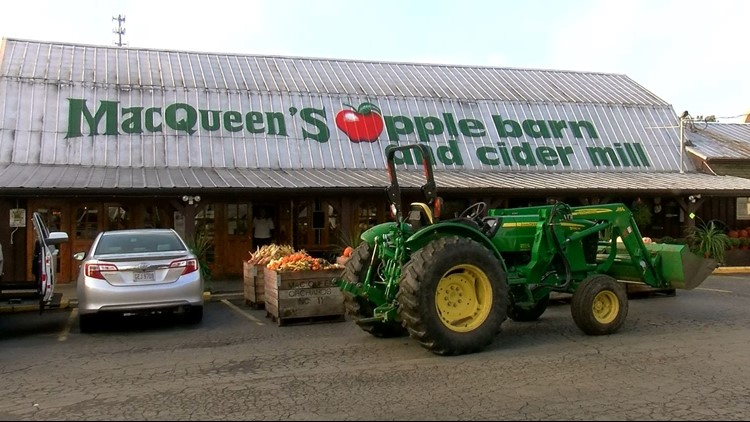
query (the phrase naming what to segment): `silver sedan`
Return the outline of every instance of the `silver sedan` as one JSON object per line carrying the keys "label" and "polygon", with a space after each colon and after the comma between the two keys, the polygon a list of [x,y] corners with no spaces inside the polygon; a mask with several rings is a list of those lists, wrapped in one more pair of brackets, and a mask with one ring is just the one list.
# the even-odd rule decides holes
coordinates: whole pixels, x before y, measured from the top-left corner
{"label": "silver sedan", "polygon": [[75,254],[75,258],[81,262],[77,283],[78,308],[81,332],[91,332],[98,328],[99,314],[106,313],[129,314],[146,314],[172,312],[183,314],[188,323],[197,324],[202,321],[204,300],[203,295],[204,283],[197,258],[177,232],[171,229],[108,230],[99,234],[88,251]]}

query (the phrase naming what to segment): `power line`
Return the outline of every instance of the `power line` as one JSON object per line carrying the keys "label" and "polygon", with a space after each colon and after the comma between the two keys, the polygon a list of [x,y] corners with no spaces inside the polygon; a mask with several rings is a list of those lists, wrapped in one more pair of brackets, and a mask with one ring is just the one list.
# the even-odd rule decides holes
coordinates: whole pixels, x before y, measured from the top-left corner
{"label": "power line", "polygon": [[720,119],[729,119],[743,117],[748,115],[749,113],[746,112],[738,115],[730,116],[718,116],[715,118]]}

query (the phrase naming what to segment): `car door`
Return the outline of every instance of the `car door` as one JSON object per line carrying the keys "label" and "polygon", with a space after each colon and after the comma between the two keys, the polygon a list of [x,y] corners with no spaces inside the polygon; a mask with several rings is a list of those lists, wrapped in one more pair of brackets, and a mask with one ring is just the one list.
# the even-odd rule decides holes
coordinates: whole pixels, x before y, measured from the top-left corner
{"label": "car door", "polygon": [[58,245],[69,240],[66,232],[50,232],[44,222],[42,215],[35,211],[32,216],[33,227],[35,236],[34,241],[34,250],[32,258],[32,272],[35,277],[41,310],[43,306],[51,301],[54,290],[56,270],[56,257],[59,252]]}

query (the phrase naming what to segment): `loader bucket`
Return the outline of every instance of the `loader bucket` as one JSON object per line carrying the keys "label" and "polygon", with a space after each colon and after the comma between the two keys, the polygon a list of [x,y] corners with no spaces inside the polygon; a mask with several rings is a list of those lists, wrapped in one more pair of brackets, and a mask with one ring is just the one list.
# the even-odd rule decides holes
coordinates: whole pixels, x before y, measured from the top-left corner
{"label": "loader bucket", "polygon": [[647,249],[658,257],[655,261],[657,265],[657,270],[664,279],[670,283],[673,288],[690,290],[699,286],[714,270],[718,265],[717,261],[713,259],[700,257],[689,250],[688,245],[666,244],[651,243],[646,245]]}
{"label": "loader bucket", "polygon": [[[645,245],[651,256],[655,271],[660,279],[668,283],[669,287],[689,290],[698,287],[713,271],[718,265],[715,259],[703,258],[691,252],[687,245],[649,243]],[[617,258],[607,274],[621,280],[649,283],[644,277],[639,265],[635,264],[622,243],[618,243]],[[651,287],[667,287],[658,285],[651,285]]]}

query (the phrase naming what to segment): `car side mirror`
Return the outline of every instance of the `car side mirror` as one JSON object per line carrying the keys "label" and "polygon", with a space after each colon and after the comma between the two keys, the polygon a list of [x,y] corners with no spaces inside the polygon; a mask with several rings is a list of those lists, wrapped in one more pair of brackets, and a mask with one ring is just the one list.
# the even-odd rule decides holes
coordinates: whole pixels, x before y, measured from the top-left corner
{"label": "car side mirror", "polygon": [[46,245],[58,245],[62,243],[68,242],[69,238],[67,232],[51,232],[45,240]]}
{"label": "car side mirror", "polygon": [[73,258],[78,261],[82,261],[84,258],[86,254],[86,252],[78,252],[73,255]]}

